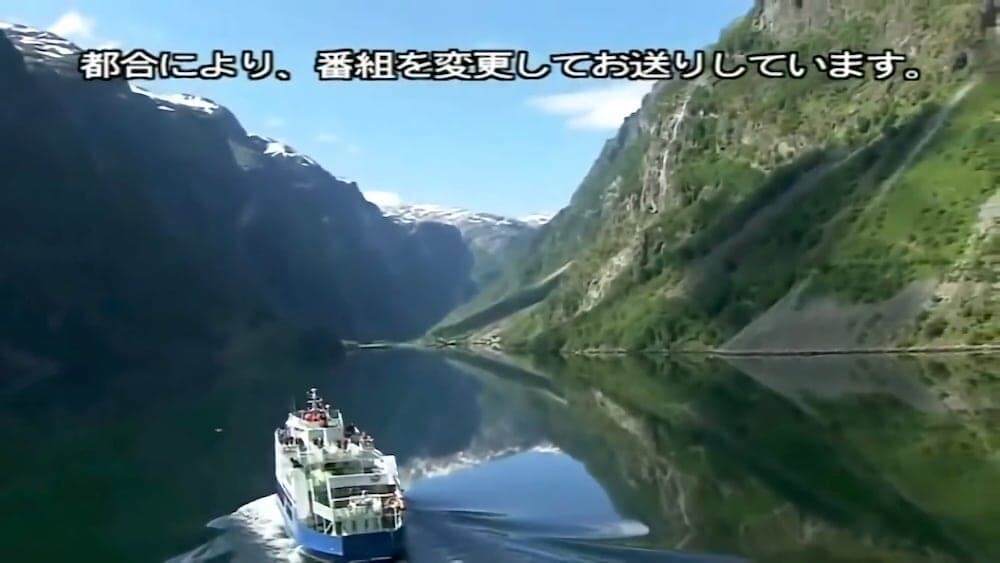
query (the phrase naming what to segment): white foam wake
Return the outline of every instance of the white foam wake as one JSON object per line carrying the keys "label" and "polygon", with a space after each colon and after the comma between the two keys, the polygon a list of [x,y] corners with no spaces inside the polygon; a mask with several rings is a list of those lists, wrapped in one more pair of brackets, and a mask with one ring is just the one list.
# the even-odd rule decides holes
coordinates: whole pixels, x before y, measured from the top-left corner
{"label": "white foam wake", "polygon": [[219,530],[219,534],[204,544],[188,552],[169,559],[166,563],[191,563],[208,561],[225,554],[229,555],[234,562],[259,562],[284,561],[298,563],[309,561],[299,553],[294,541],[285,534],[282,518],[276,495],[270,495],[250,502],[240,507],[231,514],[217,518],[207,524],[208,528]]}
{"label": "white foam wake", "polygon": [[640,521],[629,519],[619,521],[596,527],[590,529],[586,538],[591,540],[636,538],[647,536],[650,532],[649,527]]}
{"label": "white foam wake", "polygon": [[562,453],[558,447],[548,443],[544,443],[528,448],[516,446],[494,449],[474,446],[447,456],[422,458],[415,458],[406,463],[404,467],[400,468],[400,479],[404,486],[409,486],[419,480],[449,475],[457,471],[472,468],[498,459],[525,452],[554,453]]}

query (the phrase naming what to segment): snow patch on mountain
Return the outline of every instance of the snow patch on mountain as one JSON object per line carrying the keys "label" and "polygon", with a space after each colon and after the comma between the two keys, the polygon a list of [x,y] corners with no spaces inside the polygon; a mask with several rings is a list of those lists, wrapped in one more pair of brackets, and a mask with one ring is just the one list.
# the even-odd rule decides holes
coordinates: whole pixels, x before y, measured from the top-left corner
{"label": "snow patch on mountain", "polygon": [[[72,42],[51,32],[30,27],[22,24],[0,21],[0,29],[20,52],[28,65],[42,65],[46,68],[63,75],[76,75],[81,78],[78,68],[78,60],[82,49]],[[130,92],[144,96],[155,102],[158,110],[173,112],[180,108],[188,109],[207,114],[211,114],[219,110],[220,106],[212,101],[202,97],[181,93],[159,94],[129,82]]]}
{"label": "snow patch on mountain", "polygon": [[56,57],[67,56],[80,52],[80,48],[70,41],[51,32],[30,27],[22,24],[0,21],[0,30],[4,31],[25,55],[30,51],[33,54],[39,54]]}
{"label": "snow patch on mountain", "polygon": [[414,222],[431,221],[470,227],[478,225],[503,226],[521,227],[525,223],[516,219],[488,213],[471,211],[459,208],[448,207],[432,204],[401,204],[394,206],[387,206],[383,208],[384,214],[393,216],[397,221],[410,223]]}
{"label": "snow patch on mountain", "polygon": [[400,204],[380,206],[384,215],[400,224],[413,224],[421,222],[436,222],[455,226],[462,234],[467,243],[475,250],[490,252],[497,252],[512,239],[523,232],[536,228],[542,224],[544,215],[529,216],[527,220],[517,219],[494,214],[432,204]]}
{"label": "snow patch on mountain", "polygon": [[551,213],[533,213],[519,218],[520,221],[535,227],[539,227],[545,224],[551,220],[553,216]]}
{"label": "snow patch on mountain", "polygon": [[319,166],[317,162],[312,158],[297,151],[290,146],[276,139],[256,134],[249,134],[248,137],[255,146],[263,148],[263,153],[271,157],[288,159],[302,166]]}
{"label": "snow patch on mountain", "polygon": [[424,221],[433,221],[468,227],[483,225],[502,227],[508,226],[517,228],[541,226],[551,219],[551,215],[543,213],[532,214],[519,218],[512,218],[490,213],[472,211],[460,208],[450,207],[433,204],[398,204],[394,205],[381,205],[382,210],[387,216],[391,216],[400,222],[410,223]]}
{"label": "snow patch on mountain", "polygon": [[138,94],[145,96],[159,103],[158,109],[169,111],[174,111],[177,106],[180,106],[209,114],[213,113],[221,107],[208,99],[184,93],[162,94],[152,92],[144,88],[129,83],[129,87],[132,92]]}

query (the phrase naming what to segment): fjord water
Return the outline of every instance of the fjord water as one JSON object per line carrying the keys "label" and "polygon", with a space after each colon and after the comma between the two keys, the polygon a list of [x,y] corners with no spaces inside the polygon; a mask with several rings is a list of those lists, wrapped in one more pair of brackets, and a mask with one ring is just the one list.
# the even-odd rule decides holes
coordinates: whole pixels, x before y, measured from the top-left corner
{"label": "fjord water", "polygon": [[374,434],[380,447],[398,456],[409,502],[409,547],[412,561],[1000,561],[1000,378],[1000,360],[992,357],[763,359],[732,361],[627,357],[609,359],[539,358],[502,362],[489,358],[411,350],[363,351],[333,365],[257,348],[250,357],[225,360],[211,370],[191,365],[162,366],[148,373],[53,378],[1,388],[4,460],[0,473],[3,554],[11,561],[284,561],[301,559],[281,530],[274,502],[270,433],[308,386],[315,386],[351,420]]}

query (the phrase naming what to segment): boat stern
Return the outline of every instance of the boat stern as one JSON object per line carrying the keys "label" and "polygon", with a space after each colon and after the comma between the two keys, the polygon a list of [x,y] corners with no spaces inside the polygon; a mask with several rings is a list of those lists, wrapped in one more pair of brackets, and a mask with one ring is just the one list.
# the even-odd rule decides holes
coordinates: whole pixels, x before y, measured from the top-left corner
{"label": "boat stern", "polygon": [[348,562],[353,561],[396,560],[405,556],[405,528],[401,526],[398,530],[339,536],[331,536],[317,533],[299,526],[299,533],[296,538],[297,542],[306,555],[322,561]]}

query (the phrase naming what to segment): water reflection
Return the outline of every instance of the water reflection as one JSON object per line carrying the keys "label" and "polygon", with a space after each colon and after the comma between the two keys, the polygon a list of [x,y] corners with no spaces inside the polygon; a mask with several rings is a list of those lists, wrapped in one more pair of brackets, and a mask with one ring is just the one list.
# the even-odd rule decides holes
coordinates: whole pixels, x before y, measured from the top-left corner
{"label": "water reflection", "polygon": [[402,462],[450,455],[471,445],[480,425],[479,382],[427,354],[400,352],[388,357],[368,354],[335,366],[303,361],[290,348],[251,346],[228,355],[134,371],[51,378],[29,387],[6,388],[0,415],[4,463],[0,464],[0,510],[13,517],[5,526],[1,551],[15,560],[63,560],[76,558],[82,545],[92,561],[158,561],[196,545],[198,538],[214,535],[205,522],[273,492],[273,455],[271,433],[295,398],[310,386],[317,386],[358,422],[379,438],[381,446],[399,455]]}
{"label": "water reflection", "polygon": [[[274,506],[270,432],[302,390],[314,385],[349,418],[373,434],[382,448],[397,454],[411,501],[411,553],[413,561],[856,561],[1000,561],[1000,435],[1000,362],[994,357],[762,359],[673,361],[662,358],[503,358],[398,350],[354,354],[334,366],[305,360],[285,347],[252,343],[208,361],[198,357],[143,371],[48,379],[1,390],[0,436],[7,445],[0,469],[0,510],[9,515],[1,548],[11,561],[77,559],[83,545],[88,559],[107,561],[296,561],[294,546],[284,536]],[[67,514],[84,515],[66,527]]]}
{"label": "water reflection", "polygon": [[561,385],[575,418],[558,421],[554,442],[586,463],[624,510],[650,525],[651,533],[641,544],[661,548],[680,548],[739,554],[761,561],[874,560],[885,561],[944,560],[996,561],[1000,555],[1000,515],[997,407],[1000,396],[997,358],[843,358],[815,360],[739,360],[730,365],[712,361],[683,362],[646,358],[541,360],[537,363]]}

